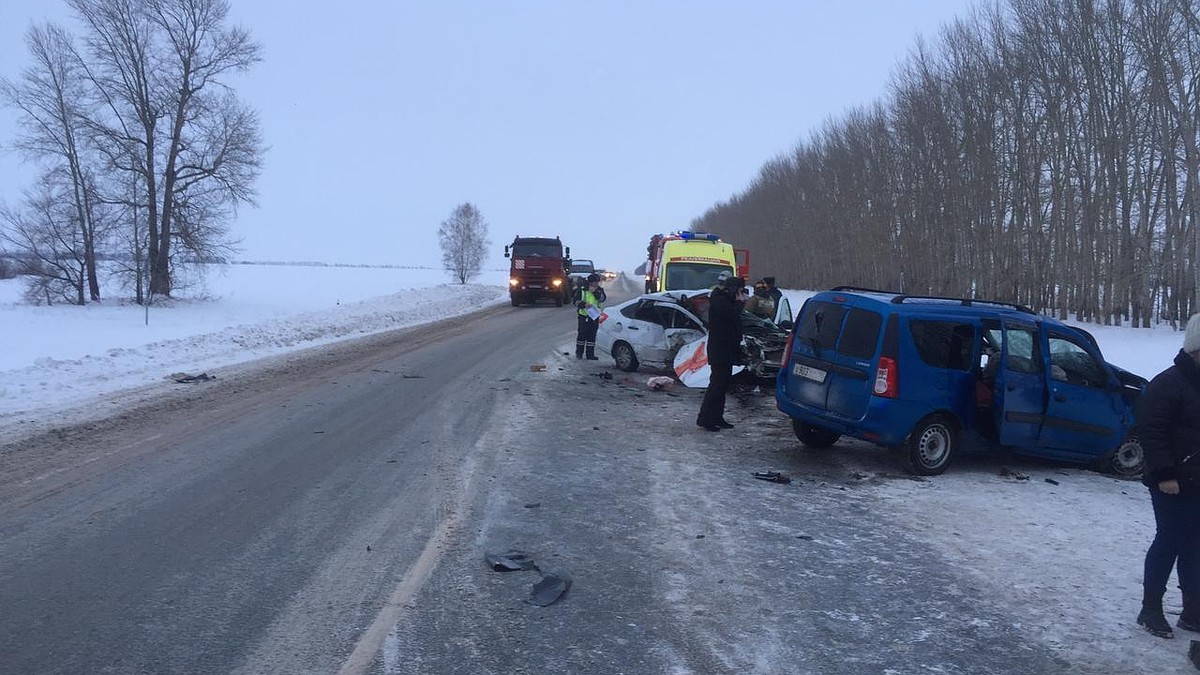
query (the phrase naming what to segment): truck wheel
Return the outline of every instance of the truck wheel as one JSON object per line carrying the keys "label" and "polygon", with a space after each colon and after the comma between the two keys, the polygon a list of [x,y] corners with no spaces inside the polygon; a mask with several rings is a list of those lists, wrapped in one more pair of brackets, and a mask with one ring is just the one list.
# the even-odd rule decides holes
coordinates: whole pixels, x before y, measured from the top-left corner
{"label": "truck wheel", "polygon": [[511,294],[510,297],[511,305],[514,307],[520,307],[520,300],[519,296],[515,294]]}
{"label": "truck wheel", "polygon": [[837,433],[793,418],[792,423],[794,434],[806,447],[814,449],[826,449],[835,444],[840,437]]}
{"label": "truck wheel", "polygon": [[909,469],[915,474],[929,476],[943,473],[957,449],[958,436],[956,427],[950,419],[942,415],[934,415],[924,419],[917,424],[910,435],[907,444]]}
{"label": "truck wheel", "polygon": [[556,296],[555,299],[555,306],[560,308],[563,304],[563,300],[561,296]]}
{"label": "truck wheel", "polygon": [[618,369],[628,372],[633,372],[637,371],[639,364],[634,351],[630,345],[624,342],[618,342],[613,345],[612,351],[612,355]]}

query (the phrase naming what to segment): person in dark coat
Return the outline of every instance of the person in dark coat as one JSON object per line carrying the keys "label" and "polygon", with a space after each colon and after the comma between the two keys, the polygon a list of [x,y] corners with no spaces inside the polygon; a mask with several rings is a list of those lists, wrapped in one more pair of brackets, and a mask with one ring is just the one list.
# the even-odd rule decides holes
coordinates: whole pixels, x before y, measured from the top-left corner
{"label": "person in dark coat", "polygon": [[1157,637],[1172,638],[1173,632],[1163,613],[1163,599],[1172,568],[1177,570],[1184,608],[1175,626],[1188,631],[1200,632],[1200,313],[1188,320],[1183,346],[1171,365],[1150,382],[1138,403],[1137,430],[1145,455],[1143,482],[1149,488],[1156,524],[1155,537],[1146,554],[1144,565],[1143,600],[1136,622]]}
{"label": "person in dark coat", "polygon": [[742,330],[741,315],[745,299],[745,279],[731,276],[710,293],[709,310],[709,327],[707,343],[707,357],[711,372],[708,386],[695,424],[709,431],[718,431],[734,426],[724,419],[725,396],[732,377],[732,368],[741,351]]}
{"label": "person in dark coat", "polygon": [[774,276],[763,277],[762,281],[766,286],[768,295],[775,301],[777,306],[780,302],[783,295],[781,290],[776,285],[776,280]]}

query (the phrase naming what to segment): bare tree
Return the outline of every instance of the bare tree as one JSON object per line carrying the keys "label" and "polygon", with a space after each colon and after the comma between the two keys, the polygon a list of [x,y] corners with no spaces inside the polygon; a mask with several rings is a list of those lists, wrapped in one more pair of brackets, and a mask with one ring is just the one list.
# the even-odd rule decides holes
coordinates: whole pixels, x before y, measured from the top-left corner
{"label": "bare tree", "polygon": [[439,242],[442,250],[444,267],[457,279],[460,284],[464,284],[479,273],[489,244],[486,222],[477,208],[468,202],[462,204],[455,208],[450,218],[442,222],[438,230]]}
{"label": "bare tree", "polygon": [[87,99],[82,65],[75,54],[72,37],[59,26],[46,25],[30,27],[25,38],[34,63],[24,71],[19,84],[0,79],[0,100],[20,111],[23,132],[14,145],[31,159],[42,160],[63,168],[62,175],[66,182],[65,196],[73,210],[72,222],[78,230],[88,289],[92,302],[101,299],[96,254],[101,233],[94,218],[95,178],[91,164],[93,160],[85,148],[87,138],[83,123],[87,111],[81,107]]}
{"label": "bare tree", "polygon": [[21,270],[29,279],[25,295],[26,299],[37,304],[52,304],[60,301],[78,305],[85,305],[85,295],[87,263],[83,235],[76,223],[69,195],[71,188],[65,171],[49,171],[42,176],[36,187],[27,190],[25,194],[26,209],[20,211],[0,206],[0,244],[19,252],[24,260]]}
{"label": "bare tree", "polygon": [[[178,242],[191,249],[222,245],[220,241],[200,242],[198,236],[222,234],[223,229],[213,225],[241,202],[254,203],[253,183],[259,172],[263,149],[256,115],[239,103],[223,77],[246,70],[260,59],[260,48],[244,29],[225,26],[230,5],[224,0],[68,0],[86,27],[90,58],[88,72],[104,114],[90,118],[91,128],[113,168],[137,175],[145,198],[149,293],[169,295],[172,288],[173,245]],[[131,194],[123,182],[119,195]]]}
{"label": "bare tree", "polygon": [[1200,305],[1200,13],[1198,0],[1006,0],[946,26],[935,43],[919,42],[892,78],[889,96],[870,113],[856,110],[823,126],[789,155],[769,161],[746,190],[713,207],[691,224],[694,229],[713,231],[755,249],[755,260],[777,268],[781,279],[809,288],[848,283],[943,294],[970,294],[1013,300],[1062,317],[1146,326],[1158,321],[1180,322]]}

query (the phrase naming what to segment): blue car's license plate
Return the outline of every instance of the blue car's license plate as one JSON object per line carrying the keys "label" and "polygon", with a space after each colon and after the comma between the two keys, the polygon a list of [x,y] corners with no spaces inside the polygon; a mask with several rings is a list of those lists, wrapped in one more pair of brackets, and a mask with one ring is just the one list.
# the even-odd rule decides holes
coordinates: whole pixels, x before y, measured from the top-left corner
{"label": "blue car's license plate", "polygon": [[820,383],[823,383],[827,375],[826,371],[820,369],[797,363],[793,367],[792,371],[794,375]]}

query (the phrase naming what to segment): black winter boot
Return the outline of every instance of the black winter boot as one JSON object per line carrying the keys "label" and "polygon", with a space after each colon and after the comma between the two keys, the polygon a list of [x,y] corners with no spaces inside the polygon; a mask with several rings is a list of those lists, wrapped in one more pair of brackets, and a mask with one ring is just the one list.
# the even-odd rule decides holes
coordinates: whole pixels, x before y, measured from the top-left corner
{"label": "black winter boot", "polygon": [[1176,626],[1184,630],[1195,632],[1200,632],[1200,594],[1194,593],[1183,593],[1183,609],[1177,622]]}
{"label": "black winter boot", "polygon": [[1142,626],[1150,633],[1158,637],[1170,639],[1174,637],[1173,632],[1163,613],[1161,593],[1154,595],[1147,593],[1143,597],[1142,607],[1136,619],[1137,623]]}

